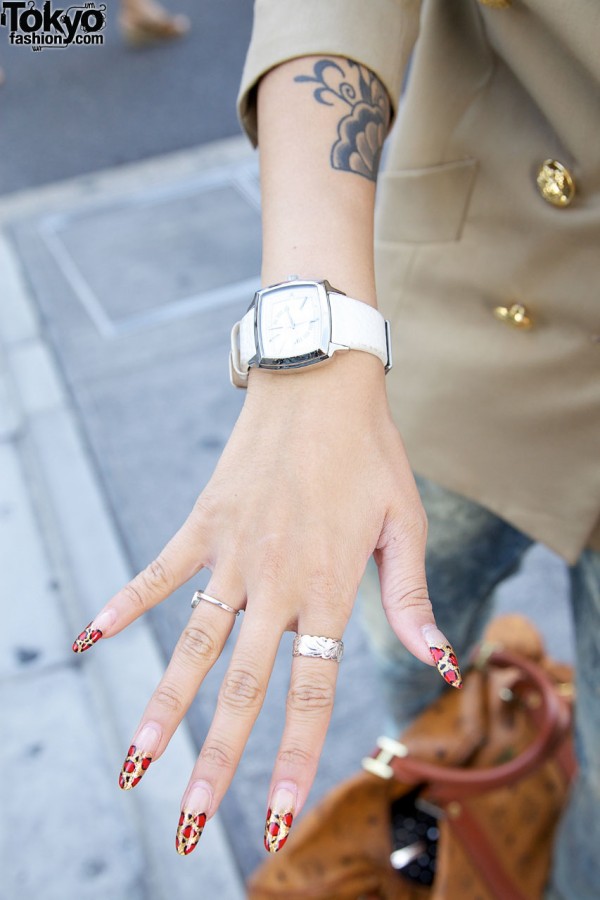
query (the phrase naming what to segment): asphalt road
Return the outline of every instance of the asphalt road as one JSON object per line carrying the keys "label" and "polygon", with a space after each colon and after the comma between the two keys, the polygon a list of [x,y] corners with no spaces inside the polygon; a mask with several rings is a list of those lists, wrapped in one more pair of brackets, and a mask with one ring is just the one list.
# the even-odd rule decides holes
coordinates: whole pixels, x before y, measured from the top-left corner
{"label": "asphalt road", "polygon": [[[107,0],[107,22],[104,45],[45,49],[36,53],[26,46],[10,46],[6,28],[0,28],[0,63],[7,79],[0,89],[0,195],[12,192],[235,135],[240,132],[235,110],[235,99],[251,28],[252,4],[247,0],[164,0],[168,10],[187,13],[193,24],[186,38],[137,50],[126,45],[117,28],[118,1]],[[68,6],[56,0],[52,6]]]}

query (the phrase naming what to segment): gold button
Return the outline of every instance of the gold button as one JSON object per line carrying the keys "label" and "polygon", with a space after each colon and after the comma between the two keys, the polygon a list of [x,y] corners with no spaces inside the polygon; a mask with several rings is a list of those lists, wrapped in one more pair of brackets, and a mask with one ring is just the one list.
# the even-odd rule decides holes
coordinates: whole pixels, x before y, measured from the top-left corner
{"label": "gold button", "polygon": [[542,164],[537,175],[537,185],[543,199],[549,203],[560,208],[568,206],[571,202],[575,194],[575,184],[572,176],[568,169],[557,160],[547,159]]}
{"label": "gold button", "polygon": [[499,306],[494,309],[494,315],[501,321],[516,328],[525,330],[532,327],[533,321],[528,311],[524,305],[520,304],[513,304],[509,307],[503,306]]}
{"label": "gold button", "polygon": [[512,0],[479,0],[480,4],[499,9],[507,8],[511,6]]}

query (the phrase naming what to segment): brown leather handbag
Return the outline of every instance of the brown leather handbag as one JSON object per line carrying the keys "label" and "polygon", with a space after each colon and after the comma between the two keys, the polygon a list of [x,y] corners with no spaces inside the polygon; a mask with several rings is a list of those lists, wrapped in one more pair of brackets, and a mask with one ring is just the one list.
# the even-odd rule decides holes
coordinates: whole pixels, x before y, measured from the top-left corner
{"label": "brown leather handbag", "polygon": [[[323,900],[537,900],[542,897],[550,866],[553,836],[575,769],[571,735],[572,668],[546,658],[539,635],[525,618],[510,615],[493,623],[466,676],[463,691],[448,691],[423,713],[397,741],[382,737],[374,754],[362,762],[365,770],[335,788],[293,828],[284,851],[268,859],[251,877],[247,885],[250,900],[317,898]],[[398,835],[412,831],[414,844],[393,849]],[[429,887],[426,878],[435,851],[435,864]]]}

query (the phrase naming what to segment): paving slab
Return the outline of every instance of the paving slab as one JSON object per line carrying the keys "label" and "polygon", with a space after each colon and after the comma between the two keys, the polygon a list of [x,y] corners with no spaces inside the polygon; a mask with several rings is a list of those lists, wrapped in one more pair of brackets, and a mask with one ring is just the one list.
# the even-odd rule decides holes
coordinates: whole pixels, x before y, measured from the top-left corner
{"label": "paving slab", "polygon": [[0,631],[0,678],[27,676],[51,666],[64,665],[72,663],[69,636],[59,598],[56,575],[43,542],[31,503],[18,445],[11,442],[0,442],[0,571],[2,575],[2,595],[3,625]]}
{"label": "paving slab", "polygon": [[56,900],[106,900],[107,896],[120,900],[145,900],[152,895],[138,828],[130,810],[114,801],[115,781],[96,731],[90,724],[95,705],[85,680],[70,665],[49,669],[32,684],[30,674],[0,683],[0,706],[3,711],[3,738],[0,744],[0,791],[5,828],[0,848],[1,896],[4,900],[15,900],[25,896]]}

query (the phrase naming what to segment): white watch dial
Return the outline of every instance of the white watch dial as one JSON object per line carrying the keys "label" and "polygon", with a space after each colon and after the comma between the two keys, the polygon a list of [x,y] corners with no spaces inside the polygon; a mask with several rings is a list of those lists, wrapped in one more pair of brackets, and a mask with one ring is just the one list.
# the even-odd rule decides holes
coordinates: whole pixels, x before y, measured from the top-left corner
{"label": "white watch dial", "polygon": [[263,356],[273,359],[291,358],[313,353],[320,347],[322,336],[322,317],[320,296],[316,286],[299,284],[281,288],[271,294],[265,296],[261,305],[260,332]]}

